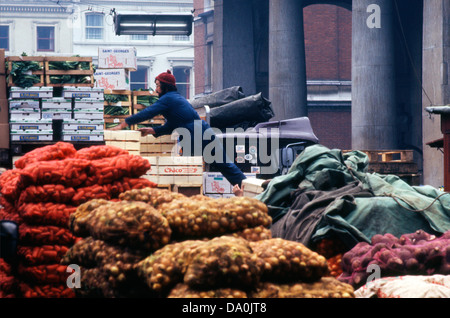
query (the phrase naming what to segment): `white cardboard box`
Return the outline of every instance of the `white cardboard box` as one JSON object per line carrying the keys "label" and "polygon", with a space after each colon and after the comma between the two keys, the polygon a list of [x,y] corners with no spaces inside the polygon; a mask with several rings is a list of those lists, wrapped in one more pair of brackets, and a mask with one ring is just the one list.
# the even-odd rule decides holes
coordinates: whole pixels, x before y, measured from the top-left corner
{"label": "white cardboard box", "polygon": [[129,70],[123,69],[97,69],[94,74],[95,84],[94,84],[96,88],[101,88],[105,90],[130,90],[130,85]]}
{"label": "white cardboard box", "polygon": [[104,121],[102,120],[83,120],[67,119],[69,120],[64,120],[63,125],[63,131],[99,131],[103,132],[104,130]]}
{"label": "white cardboard box", "polygon": [[128,69],[134,71],[137,69],[137,51],[135,47],[99,47],[98,52],[98,69],[115,69],[119,68]]}
{"label": "white cardboard box", "polygon": [[52,141],[53,139],[53,131],[51,130],[45,130],[47,131],[39,130],[29,130],[25,131],[21,130],[17,131],[15,130],[11,130],[10,134],[12,142],[13,141]]}
{"label": "white cardboard box", "polygon": [[61,110],[62,109],[67,110],[71,110],[72,108],[72,101],[71,99],[61,98],[54,98],[50,99],[42,99],[42,109],[57,109]]}
{"label": "white cardboard box", "polygon": [[71,119],[72,117],[72,111],[63,109],[62,110],[58,109],[44,109],[42,112],[42,119]]}
{"label": "white cardboard box", "polygon": [[84,98],[80,99],[75,99],[74,102],[74,109],[99,109],[103,110],[104,108],[104,102],[103,100],[95,99]]}
{"label": "white cardboard box", "polygon": [[17,130],[15,131],[24,130],[52,130],[52,120],[11,120],[10,123],[11,130]]}
{"label": "white cardboard box", "polygon": [[63,132],[63,141],[78,141],[76,142],[83,141],[102,141],[104,140],[104,136],[102,132],[98,132],[78,131],[69,132],[71,131],[65,131],[67,132]]}
{"label": "white cardboard box", "polygon": [[104,120],[104,113],[102,110],[98,109],[77,109],[73,110],[73,119],[80,120]]}
{"label": "white cardboard box", "polygon": [[53,87],[30,87],[26,88],[16,87],[11,87],[10,90],[10,97],[13,98],[28,99],[28,98],[32,99],[41,98],[49,98],[53,97]]}
{"label": "white cardboard box", "polygon": [[63,97],[66,98],[83,99],[83,98],[104,100],[104,93],[102,88],[80,87],[64,87],[63,90]]}
{"label": "white cardboard box", "polygon": [[30,110],[39,109],[40,107],[40,103],[38,99],[10,99],[9,102],[9,109],[12,110],[18,109],[16,110],[25,109]]}
{"label": "white cardboard box", "polygon": [[215,172],[205,172],[203,175],[204,181],[203,188],[205,193],[212,194],[217,194],[232,193],[232,187],[230,183],[228,181],[221,173]]}
{"label": "white cardboard box", "polygon": [[10,120],[12,121],[31,120],[37,120],[41,119],[41,112],[40,110],[36,110],[34,111],[29,112],[17,111],[10,111]]}

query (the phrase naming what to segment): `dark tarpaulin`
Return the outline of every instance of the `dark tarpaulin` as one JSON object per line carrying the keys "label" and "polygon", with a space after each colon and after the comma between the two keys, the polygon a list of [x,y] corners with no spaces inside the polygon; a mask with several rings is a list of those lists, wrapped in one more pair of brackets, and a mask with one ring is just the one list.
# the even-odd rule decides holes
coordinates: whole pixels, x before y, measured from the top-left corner
{"label": "dark tarpaulin", "polygon": [[234,101],[245,97],[241,86],[234,86],[229,88],[228,88],[206,95],[190,100],[191,105],[196,109],[206,106],[213,108],[227,104]]}
{"label": "dark tarpaulin", "polygon": [[271,119],[274,115],[274,113],[270,101],[262,96],[262,93],[261,93],[240,99],[218,107],[210,109],[210,122],[212,127],[223,129],[236,126],[242,123],[246,123],[248,127],[254,126],[259,123],[265,122]]}
{"label": "dark tarpaulin", "polygon": [[273,236],[303,242],[307,247],[324,238],[339,238],[349,249],[360,242],[370,242],[373,235],[390,233],[398,237],[421,229],[431,234],[438,235],[450,230],[450,195],[430,186],[410,186],[396,175],[382,175],[375,173],[367,173],[368,158],[363,152],[355,151],[344,154],[339,150],[331,150],[321,145],[313,145],[306,148],[298,157],[287,174],[273,179],[269,184],[266,191],[256,197],[268,205],[273,221],[272,230]]}

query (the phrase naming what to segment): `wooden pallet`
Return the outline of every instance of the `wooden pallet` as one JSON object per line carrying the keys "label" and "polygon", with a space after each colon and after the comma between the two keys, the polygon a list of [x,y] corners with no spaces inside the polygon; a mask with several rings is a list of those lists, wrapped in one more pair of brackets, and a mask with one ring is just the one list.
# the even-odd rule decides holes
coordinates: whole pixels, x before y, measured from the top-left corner
{"label": "wooden pallet", "polygon": [[41,67],[41,70],[36,70],[31,72],[32,75],[35,75],[39,77],[40,81],[32,86],[39,87],[45,86],[45,76],[44,61],[44,57],[40,56],[35,57],[31,56],[10,56],[5,59],[8,65],[7,71],[7,75],[9,76],[8,81],[7,83],[8,87],[17,86],[13,81],[12,77],[10,75],[12,68],[14,62],[31,61],[29,62],[38,62]]}
{"label": "wooden pallet", "polygon": [[[386,174],[407,175],[414,175],[418,173],[418,165],[414,161],[413,150],[360,150],[365,153],[366,153],[369,159],[368,171],[372,173]],[[350,152],[350,150],[347,150],[342,153]]]}
{"label": "wooden pallet", "polygon": [[[92,57],[78,57],[70,56],[72,57],[56,56],[48,56],[44,58],[45,68],[45,82],[46,86],[61,87],[67,86],[86,87],[94,87],[94,71],[92,61]],[[84,62],[89,63],[89,70],[52,70],[49,66],[51,62]],[[90,76],[90,83],[51,83],[50,76],[64,76],[62,75],[81,76]]]}
{"label": "wooden pallet", "polygon": [[[138,102],[138,97],[143,96],[150,96],[152,92],[148,91],[134,91],[132,92],[133,104],[133,114],[135,114],[142,110],[148,107]],[[151,126],[156,125],[162,125],[165,123],[165,119],[163,116],[159,115],[147,121],[143,122],[138,125],[142,126],[146,126],[151,125]],[[150,107],[152,106],[147,106]]]}
{"label": "wooden pallet", "polygon": [[369,162],[413,162],[414,160],[413,154],[413,150],[360,150],[367,154],[369,158]]}

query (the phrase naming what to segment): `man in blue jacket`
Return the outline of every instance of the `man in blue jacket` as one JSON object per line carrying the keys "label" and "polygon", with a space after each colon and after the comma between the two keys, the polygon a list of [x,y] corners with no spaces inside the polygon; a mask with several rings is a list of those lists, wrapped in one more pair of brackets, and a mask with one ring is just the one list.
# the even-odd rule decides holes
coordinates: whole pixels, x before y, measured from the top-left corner
{"label": "man in blue jacket", "polygon": [[[190,138],[189,142],[181,140],[183,147],[183,155],[202,155],[206,146],[215,140],[214,132],[206,122],[200,119],[199,115],[188,101],[177,92],[176,81],[170,70],[166,71],[157,76],[155,80],[156,88],[155,90],[159,97],[158,101],[136,114],[126,118],[126,120],[111,130],[119,130],[127,127],[150,119],[158,115],[162,115],[166,119],[166,123],[161,126],[139,129],[144,137],[150,133],[156,137],[164,135],[170,135],[176,130],[188,132]],[[242,182],[246,177],[242,172],[227,156],[224,147],[219,143],[215,143],[215,150],[219,150],[219,159],[212,162],[208,162],[212,168],[216,168],[232,185],[240,187]],[[211,155],[217,159],[215,152]],[[186,134],[179,134],[184,138]],[[220,144],[220,148],[216,146]],[[220,152],[223,154],[221,157]]]}

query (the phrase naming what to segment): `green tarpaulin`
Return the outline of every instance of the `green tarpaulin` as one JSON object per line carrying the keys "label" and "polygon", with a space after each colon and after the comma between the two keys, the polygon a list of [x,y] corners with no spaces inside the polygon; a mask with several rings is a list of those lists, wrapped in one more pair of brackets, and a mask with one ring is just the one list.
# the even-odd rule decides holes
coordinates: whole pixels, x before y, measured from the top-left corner
{"label": "green tarpaulin", "polygon": [[297,158],[287,174],[273,179],[264,192],[257,197],[269,207],[269,212],[273,219],[272,236],[301,242],[308,246],[324,238],[338,238],[350,248],[362,241],[370,242],[373,235],[391,233],[397,237],[421,229],[431,234],[438,235],[450,230],[450,194],[429,186],[411,186],[396,175],[383,175],[367,172],[369,161],[367,155],[359,150],[346,153],[336,149],[329,149],[321,145],[314,145],[306,148]]}

